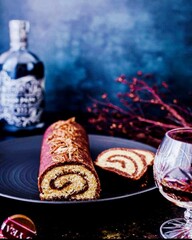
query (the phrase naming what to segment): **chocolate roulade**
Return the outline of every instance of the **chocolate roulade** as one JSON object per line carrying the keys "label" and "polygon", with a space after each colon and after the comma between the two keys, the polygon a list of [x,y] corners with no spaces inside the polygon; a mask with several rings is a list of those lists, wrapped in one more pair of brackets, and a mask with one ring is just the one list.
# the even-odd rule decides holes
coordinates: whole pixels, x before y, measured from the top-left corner
{"label": "chocolate roulade", "polygon": [[150,151],[146,150],[137,149],[125,148],[112,148],[105,150],[98,155],[96,160],[95,161],[95,165],[96,165],[104,169],[133,180],[137,180],[141,178],[147,170],[149,166],[153,164],[154,158],[154,153]]}
{"label": "chocolate roulade", "polygon": [[47,128],[44,134],[42,144],[41,150],[39,171],[38,180],[38,186],[41,200],[88,200],[100,198],[100,182],[92,160],[90,153],[88,137],[84,128],[74,120],[76,118],[71,118],[65,121],[61,120],[54,123]]}

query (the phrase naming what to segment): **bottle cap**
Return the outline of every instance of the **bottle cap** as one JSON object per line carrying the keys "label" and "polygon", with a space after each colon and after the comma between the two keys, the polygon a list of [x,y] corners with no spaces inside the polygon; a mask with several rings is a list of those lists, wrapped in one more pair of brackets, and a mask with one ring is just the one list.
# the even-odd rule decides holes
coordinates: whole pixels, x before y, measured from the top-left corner
{"label": "bottle cap", "polygon": [[31,219],[24,215],[20,214],[16,214],[9,217],[2,223],[1,228],[2,234],[5,238],[12,239],[33,239],[37,234],[35,225]]}
{"label": "bottle cap", "polygon": [[10,41],[10,43],[11,47],[15,47],[15,48],[19,46],[19,47],[23,45],[24,46],[28,45],[27,44],[27,36],[29,32],[30,28],[30,23],[28,21],[22,20],[10,20],[9,23]]}

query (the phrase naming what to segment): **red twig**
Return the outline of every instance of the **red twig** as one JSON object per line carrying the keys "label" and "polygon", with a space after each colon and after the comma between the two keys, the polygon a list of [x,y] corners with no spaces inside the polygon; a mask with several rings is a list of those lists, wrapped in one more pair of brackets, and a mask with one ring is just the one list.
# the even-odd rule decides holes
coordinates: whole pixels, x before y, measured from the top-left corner
{"label": "red twig", "polygon": [[149,81],[154,80],[152,75],[149,74],[145,75],[138,71],[137,77],[135,77],[130,80],[123,75],[117,78],[117,82],[126,86],[128,90],[124,93],[118,93],[117,98],[122,107],[110,101],[107,94],[102,94],[102,100],[92,99],[93,105],[87,109],[95,115],[89,119],[89,122],[94,125],[96,129],[104,131],[114,135],[116,134],[120,134],[127,137],[146,142],[146,133],[149,137],[147,139],[154,145],[160,142],[165,132],[170,129],[183,126],[192,126],[191,121],[192,113],[181,106],[178,105],[178,101],[174,99],[170,102],[166,102],[159,90],[168,90],[168,86],[164,81],[159,89],[155,86],[150,86]]}

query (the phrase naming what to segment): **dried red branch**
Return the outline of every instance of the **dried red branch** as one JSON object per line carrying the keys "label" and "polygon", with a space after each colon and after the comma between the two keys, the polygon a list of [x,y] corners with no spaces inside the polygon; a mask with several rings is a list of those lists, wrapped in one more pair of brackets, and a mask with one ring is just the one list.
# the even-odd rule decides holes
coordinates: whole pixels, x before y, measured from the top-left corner
{"label": "dried red branch", "polygon": [[[130,80],[123,75],[117,78],[116,81],[121,84],[124,84],[127,89],[125,93],[117,93],[117,97],[118,103],[112,103],[106,93],[101,96],[102,100],[92,99],[93,103],[87,110],[94,115],[89,119],[89,123],[94,125],[96,129],[106,132],[112,135],[121,135],[125,137],[149,143],[155,146],[159,144],[165,132],[166,131],[173,128],[180,127],[192,126],[191,119],[192,114],[191,111],[178,105],[178,100],[173,98],[171,101],[166,101],[163,96],[163,92],[168,91],[168,85],[163,81],[159,87],[154,85],[154,78],[151,74],[143,75],[140,70],[135,77]],[[153,85],[149,84],[152,80]]]}

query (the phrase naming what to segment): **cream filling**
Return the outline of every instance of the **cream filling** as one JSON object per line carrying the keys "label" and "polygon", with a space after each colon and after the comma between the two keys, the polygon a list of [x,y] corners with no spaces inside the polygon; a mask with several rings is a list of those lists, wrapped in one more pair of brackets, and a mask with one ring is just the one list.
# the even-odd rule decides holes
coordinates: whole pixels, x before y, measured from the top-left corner
{"label": "cream filling", "polygon": [[132,150],[136,152],[136,153],[144,155],[147,165],[151,165],[153,163],[154,159],[154,154],[151,152],[139,149],[134,149]]}
{"label": "cream filling", "polygon": [[[40,197],[43,199],[51,200],[52,198],[63,199],[74,199],[78,200],[83,199],[91,199],[95,198],[96,194],[97,186],[98,185],[97,180],[93,173],[82,165],[66,165],[62,166],[59,166],[52,169],[46,173],[41,183],[42,191],[42,193],[40,193]],[[55,179],[54,184],[56,188],[51,188],[50,183],[53,179]],[[88,185],[88,189],[84,191],[80,192],[86,185],[87,184]],[[78,175],[78,172],[82,173],[80,174],[82,175]],[[73,195],[71,194],[76,193]]]}

